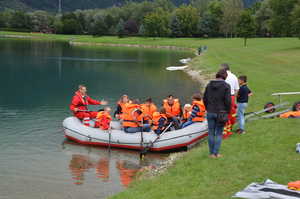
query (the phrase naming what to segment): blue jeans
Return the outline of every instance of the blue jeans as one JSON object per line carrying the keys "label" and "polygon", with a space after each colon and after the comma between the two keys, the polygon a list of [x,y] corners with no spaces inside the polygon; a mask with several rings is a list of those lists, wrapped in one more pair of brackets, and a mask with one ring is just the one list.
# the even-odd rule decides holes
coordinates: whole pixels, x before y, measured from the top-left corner
{"label": "blue jeans", "polygon": [[144,132],[150,132],[151,128],[149,127],[152,125],[148,124],[144,124],[143,127],[125,127],[124,130],[126,133],[134,133],[143,131]]}
{"label": "blue jeans", "polygon": [[219,150],[221,145],[222,140],[223,132],[224,125],[218,124],[217,121],[217,113],[207,113],[208,129],[208,140],[209,150],[211,155],[215,155],[219,154]]}
{"label": "blue jeans", "polygon": [[248,103],[237,103],[237,115],[239,127],[239,129],[244,130],[245,128],[245,119],[244,115],[246,107],[247,107]]}

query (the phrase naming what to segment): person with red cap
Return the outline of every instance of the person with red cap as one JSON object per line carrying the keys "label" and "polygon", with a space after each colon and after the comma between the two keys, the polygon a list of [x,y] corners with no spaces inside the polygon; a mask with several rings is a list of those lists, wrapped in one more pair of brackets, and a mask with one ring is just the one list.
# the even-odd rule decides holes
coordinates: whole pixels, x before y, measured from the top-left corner
{"label": "person with red cap", "polygon": [[87,95],[87,90],[86,86],[82,85],[79,85],[78,90],[79,91],[76,91],[74,97],[73,95],[72,101],[70,106],[70,110],[73,112],[74,116],[82,120],[84,125],[89,126],[90,119],[92,118],[96,118],[98,113],[99,112],[93,111],[88,111],[88,109],[87,105],[105,105],[108,103],[105,101],[101,101],[95,100],[91,98]]}

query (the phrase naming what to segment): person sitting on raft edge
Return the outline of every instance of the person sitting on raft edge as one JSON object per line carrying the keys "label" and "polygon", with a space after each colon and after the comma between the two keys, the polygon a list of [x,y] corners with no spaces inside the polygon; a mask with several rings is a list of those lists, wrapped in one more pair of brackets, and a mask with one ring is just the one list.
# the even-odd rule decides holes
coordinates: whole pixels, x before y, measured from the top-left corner
{"label": "person sitting on raft edge", "polygon": [[94,111],[88,111],[88,105],[105,105],[109,102],[103,100],[103,101],[94,100],[87,95],[87,87],[84,85],[79,85],[78,87],[78,91],[76,91],[74,96],[73,96],[71,104],[69,108],[73,112],[74,116],[81,120],[83,120],[83,124],[87,126],[90,126],[90,119],[92,118],[96,118],[98,112]]}
{"label": "person sitting on raft edge", "polygon": [[149,127],[152,125],[148,124],[143,124],[143,114],[138,99],[136,99],[132,101],[132,103],[127,105],[126,108],[123,113],[123,123],[124,131],[127,133],[134,133],[143,131],[144,132],[150,132],[151,128]]}
{"label": "person sitting on raft edge", "polygon": [[180,122],[179,118],[181,117],[182,113],[181,105],[180,104],[179,99],[176,98],[175,99],[173,95],[169,95],[168,98],[163,100],[163,107],[165,108],[167,117],[168,118],[168,122],[173,122],[173,124],[176,130],[179,129],[180,129]]}
{"label": "person sitting on raft edge", "polygon": [[188,121],[182,124],[182,128],[184,128],[196,122],[203,122],[205,119],[206,109],[202,99],[202,97],[200,93],[197,93],[192,96],[192,111],[190,117],[189,116]]}

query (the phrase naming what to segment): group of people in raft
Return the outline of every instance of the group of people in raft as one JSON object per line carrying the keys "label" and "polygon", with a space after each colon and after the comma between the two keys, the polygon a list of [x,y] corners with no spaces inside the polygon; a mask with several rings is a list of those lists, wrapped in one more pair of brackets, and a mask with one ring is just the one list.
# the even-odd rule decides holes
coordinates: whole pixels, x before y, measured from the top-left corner
{"label": "group of people in raft", "polygon": [[[126,133],[134,133],[143,131],[148,133],[152,129],[156,134],[160,134],[165,130],[185,128],[195,122],[204,122],[206,110],[200,93],[197,93],[192,96],[192,104],[185,104],[183,110],[179,100],[172,95],[163,100],[162,107],[158,110],[157,106],[153,102],[151,98],[146,99],[144,103],[140,103],[138,99],[131,100],[127,95],[122,95],[117,104],[117,108],[113,115],[116,118],[121,121],[123,128]],[[88,111],[87,105],[106,105],[107,101],[99,101],[93,99],[87,95],[87,89],[85,85],[80,85],[72,100],[70,107],[76,117],[82,120],[84,125],[90,126],[90,119],[96,119],[95,125],[94,127],[106,130],[110,128],[110,123],[112,119],[110,106],[98,111]]]}
{"label": "group of people in raft", "polygon": [[[241,134],[245,133],[245,111],[248,104],[249,96],[253,95],[247,84],[247,75],[237,77],[231,72],[228,64],[221,64],[220,69],[216,74],[216,79],[210,81],[205,89],[203,100],[200,93],[197,93],[192,96],[192,105],[186,104],[182,110],[180,101],[172,95],[163,100],[162,108],[158,111],[151,98],[147,99],[144,104],[140,104],[138,100],[130,100],[127,95],[123,95],[119,101],[117,109],[114,116],[120,120],[126,133],[134,133],[144,131],[149,131],[153,130],[156,134],[160,134],[166,130],[170,130],[171,124],[174,129],[184,128],[196,122],[202,122],[207,119],[208,125],[208,144],[211,158],[220,157],[219,151],[222,138],[226,138],[232,134],[232,128],[238,118],[238,126],[237,133]],[[87,105],[106,105],[107,101],[98,101],[91,98],[86,94],[87,90],[84,85],[80,85],[72,100],[70,107],[76,117],[82,120],[84,125],[90,126],[90,118],[96,118],[95,126],[105,130],[110,128],[110,122],[112,118],[110,115],[111,108],[107,107],[98,112],[88,111]],[[298,106],[296,111],[290,111],[284,115],[280,115],[280,117],[300,117],[300,107]]]}

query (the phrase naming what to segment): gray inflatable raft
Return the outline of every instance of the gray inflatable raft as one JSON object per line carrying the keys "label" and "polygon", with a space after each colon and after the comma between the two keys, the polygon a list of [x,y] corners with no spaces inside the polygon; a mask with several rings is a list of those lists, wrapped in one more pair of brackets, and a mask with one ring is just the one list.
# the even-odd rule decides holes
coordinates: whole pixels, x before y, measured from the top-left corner
{"label": "gray inflatable raft", "polygon": [[[75,117],[67,117],[63,122],[64,133],[67,138],[76,142],[87,145],[106,146],[121,148],[134,149],[139,150],[145,147],[150,147],[149,150],[154,151],[162,151],[184,147],[188,147],[207,136],[207,121],[194,123],[193,124],[182,129],[172,131],[168,131],[164,133],[157,139],[158,136],[152,131],[151,132],[125,133],[122,129],[120,123],[117,121],[112,121],[111,125],[112,129],[110,130],[102,130],[98,128],[94,128],[83,125],[80,120]],[[143,138],[143,142],[141,142],[141,138]]]}

